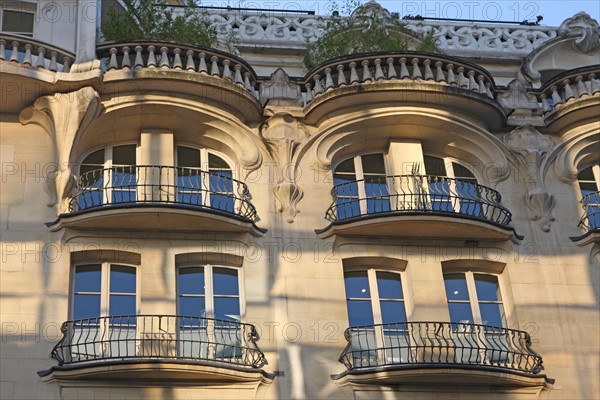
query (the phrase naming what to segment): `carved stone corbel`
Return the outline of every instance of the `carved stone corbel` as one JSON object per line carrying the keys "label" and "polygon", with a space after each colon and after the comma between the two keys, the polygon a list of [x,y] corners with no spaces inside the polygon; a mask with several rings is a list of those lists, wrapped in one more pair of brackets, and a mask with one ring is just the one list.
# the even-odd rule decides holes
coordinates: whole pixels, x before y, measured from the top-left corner
{"label": "carved stone corbel", "polygon": [[266,142],[270,153],[273,158],[277,163],[275,170],[277,183],[274,189],[274,194],[277,201],[277,210],[285,215],[287,222],[292,223],[298,212],[297,205],[303,197],[303,191],[297,184],[297,165],[293,162],[294,156],[299,146],[308,135],[306,128],[293,117],[285,113],[278,113],[269,118],[261,127],[261,135]]}
{"label": "carved stone corbel", "polygon": [[30,106],[22,110],[18,118],[23,125],[34,124],[41,126],[51,137],[58,166],[57,170],[49,172],[46,178],[45,190],[50,198],[48,207],[55,207],[57,215],[67,211],[68,206],[66,196],[74,186],[76,179],[72,172],[69,158],[77,132],[85,128],[102,112],[103,108],[98,93],[91,87],[85,87],[77,91],[69,93],[57,93],[51,96],[40,97]]}
{"label": "carved stone corbel", "polygon": [[600,47],[600,27],[598,23],[585,12],[581,12],[565,20],[560,26],[558,32],[559,36],[578,36],[578,39],[574,43],[577,48],[584,53],[588,53],[596,48]]}
{"label": "carved stone corbel", "polygon": [[550,231],[551,223],[556,219],[551,215],[556,203],[554,196],[545,189],[544,178],[544,165],[547,160],[547,156],[554,146],[554,141],[549,137],[543,135],[530,125],[525,125],[515,129],[508,134],[504,136],[503,140],[506,145],[513,153],[521,168],[524,173],[528,191],[525,195],[524,199],[526,204],[532,215],[532,219],[538,223],[544,232]]}
{"label": "carved stone corbel", "polygon": [[519,79],[513,79],[508,85],[508,91],[498,95],[498,101],[508,112],[509,110],[511,116],[528,116],[541,115],[542,110],[535,95],[528,93],[524,84]]}

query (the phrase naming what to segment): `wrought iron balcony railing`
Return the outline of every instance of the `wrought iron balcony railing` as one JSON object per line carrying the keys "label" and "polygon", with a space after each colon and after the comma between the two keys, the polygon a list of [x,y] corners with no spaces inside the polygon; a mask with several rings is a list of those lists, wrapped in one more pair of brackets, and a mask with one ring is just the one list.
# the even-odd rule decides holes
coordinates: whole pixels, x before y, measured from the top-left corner
{"label": "wrought iron balcony railing", "polygon": [[70,203],[70,212],[94,209],[111,205],[167,204],[186,206],[201,209],[210,209],[234,215],[253,221],[257,218],[256,208],[250,203],[250,194],[246,184],[231,178],[231,173],[227,171],[208,172],[195,168],[181,168],[166,166],[119,166],[111,168],[91,170],[80,175],[77,181],[75,192]]}
{"label": "wrought iron balcony railing", "polygon": [[332,190],[333,202],[326,214],[327,219],[334,222],[347,220],[381,214],[440,214],[457,215],[479,219],[502,225],[508,225],[511,220],[512,214],[500,204],[502,196],[495,190],[478,184],[473,180],[465,180],[436,176],[400,175],[398,176],[384,176],[343,183],[335,186]]}
{"label": "wrought iron balcony railing", "polygon": [[579,226],[589,231],[600,229],[600,191],[599,191],[586,194],[581,201],[584,210],[584,214],[579,222]]}
{"label": "wrought iron balcony railing", "polygon": [[120,360],[157,360],[161,361],[180,360],[190,363],[225,363],[240,366],[259,368],[266,363],[265,356],[257,345],[258,335],[254,325],[233,321],[190,316],[160,315],[124,315],[83,319],[64,322],[61,328],[63,336],[53,349],[51,355],[60,365],[91,362],[112,362]]}
{"label": "wrought iron balcony railing", "polygon": [[541,356],[530,348],[531,338],[527,332],[498,327],[464,323],[428,322],[405,322],[353,327],[349,328],[344,332],[348,343],[339,360],[350,370],[357,370],[382,367],[418,367],[435,365],[456,366],[473,366],[498,368],[534,374],[538,373],[543,369]]}

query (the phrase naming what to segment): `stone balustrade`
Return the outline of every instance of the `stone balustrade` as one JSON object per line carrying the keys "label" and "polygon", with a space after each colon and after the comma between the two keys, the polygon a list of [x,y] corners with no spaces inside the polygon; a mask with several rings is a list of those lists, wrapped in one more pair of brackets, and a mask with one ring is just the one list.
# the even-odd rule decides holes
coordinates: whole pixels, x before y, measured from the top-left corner
{"label": "stone balustrade", "polygon": [[600,64],[588,67],[582,68],[565,72],[554,77],[545,84],[540,90],[539,97],[544,113],[548,114],[563,107],[564,105],[569,104],[575,101],[593,96],[600,96]]}
{"label": "stone balustrade", "polygon": [[71,53],[43,42],[22,36],[0,33],[0,60],[16,63],[25,67],[35,67],[55,72],[70,72],[70,66],[75,59],[75,55]]}
{"label": "stone balustrade", "polygon": [[186,71],[210,76],[234,83],[243,87],[253,95],[257,97],[255,89],[257,78],[252,68],[242,59],[227,53],[212,49],[189,46],[157,41],[150,42],[136,41],[119,43],[108,43],[97,46],[97,57],[103,61],[103,67],[108,71],[114,70],[137,69],[147,68]]}
{"label": "stone balustrade", "polygon": [[314,98],[327,91],[349,85],[361,84],[384,81],[411,80],[417,80],[451,86],[494,99],[494,86],[492,76],[482,68],[456,59],[439,55],[410,52],[387,52],[385,53],[372,53],[338,58],[317,67],[307,74],[304,83],[306,94],[306,102],[310,103]]}

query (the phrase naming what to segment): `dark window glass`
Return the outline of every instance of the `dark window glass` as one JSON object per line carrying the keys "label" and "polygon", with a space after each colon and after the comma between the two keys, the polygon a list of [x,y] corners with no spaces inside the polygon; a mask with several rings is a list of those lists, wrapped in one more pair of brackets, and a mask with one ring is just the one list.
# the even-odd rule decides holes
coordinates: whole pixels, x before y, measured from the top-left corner
{"label": "dark window glass", "polygon": [[27,36],[31,36],[33,32],[34,24],[34,13],[29,13],[10,10],[4,10],[2,20],[2,31],[6,32],[10,32],[20,34]]}
{"label": "dark window glass", "polygon": [[203,297],[187,297],[179,296],[179,309],[178,313],[183,316],[206,317],[205,298]]}
{"label": "dark window glass", "polygon": [[424,156],[425,171],[426,175],[441,176],[447,176],[446,172],[446,168],[443,159],[436,157],[428,156]]}
{"label": "dark window glass", "polygon": [[117,146],[113,147],[113,159],[112,161],[113,165],[132,165],[132,166],[136,165],[136,145],[125,145],[121,146]]}
{"label": "dark window glass", "polygon": [[99,293],[101,290],[101,265],[83,265],[76,267],[75,279],[75,283],[74,288],[75,292],[90,292]]}
{"label": "dark window glass", "polygon": [[345,278],[346,298],[363,298],[367,299],[371,297],[370,295],[369,284],[367,275],[367,271],[351,271],[345,273]]}
{"label": "dark window glass", "polygon": [[365,300],[348,300],[347,304],[349,319],[349,323],[351,327],[355,326],[372,325],[374,323],[372,311],[371,301]]}
{"label": "dark window glass", "polygon": [[110,270],[110,293],[136,293],[136,269],[132,267],[113,265]]}
{"label": "dark window glass", "polygon": [[136,295],[110,295],[109,302],[109,316],[122,315],[136,315]]}
{"label": "dark window glass", "polygon": [[386,174],[383,154],[372,154],[370,155],[365,155],[361,157],[362,162],[363,172],[365,174],[365,178],[370,174],[382,175]]}
{"label": "dark window glass", "polygon": [[238,276],[237,270],[229,268],[222,268],[215,267],[213,270],[213,275],[214,295],[239,295],[239,291]]}
{"label": "dark window glass", "polygon": [[447,274],[444,278],[445,286],[446,290],[446,294],[448,301],[454,301],[458,300],[465,301],[469,301],[469,296],[466,282],[464,274]]}
{"label": "dark window glass", "polygon": [[449,303],[449,310],[451,322],[456,323],[473,323],[473,318],[470,303]]}
{"label": "dark window glass", "polygon": [[205,287],[204,268],[200,267],[194,267],[192,268],[180,268],[178,276],[178,286],[180,294],[205,294]]}
{"label": "dark window glass", "polygon": [[214,300],[215,314],[215,318],[225,320],[240,321],[240,310],[239,299],[236,297],[215,297]]}
{"label": "dark window glass", "polygon": [[578,173],[578,180],[589,181],[594,181],[595,179],[594,175],[593,174],[593,168],[591,167],[589,167],[584,169]]}
{"label": "dark window glass", "polygon": [[377,283],[378,291],[380,299],[402,299],[403,297],[400,276],[399,274],[387,272],[378,271],[376,274],[377,278]]}
{"label": "dark window glass", "polygon": [[75,294],[73,299],[74,303],[73,308],[73,319],[76,320],[88,318],[96,318],[100,316],[100,294],[89,295],[85,294]]}
{"label": "dark window glass", "polygon": [[477,297],[479,301],[502,301],[501,295],[500,295],[497,277],[490,275],[483,275],[475,274],[475,282],[477,293]]}
{"label": "dark window glass", "polygon": [[200,161],[201,163],[200,156],[200,150],[182,146],[177,146],[177,167],[199,168],[201,166]]}
{"label": "dark window glass", "polygon": [[389,323],[406,322],[406,317],[404,305],[404,302],[400,301],[380,301],[381,312],[382,316],[382,323]]}

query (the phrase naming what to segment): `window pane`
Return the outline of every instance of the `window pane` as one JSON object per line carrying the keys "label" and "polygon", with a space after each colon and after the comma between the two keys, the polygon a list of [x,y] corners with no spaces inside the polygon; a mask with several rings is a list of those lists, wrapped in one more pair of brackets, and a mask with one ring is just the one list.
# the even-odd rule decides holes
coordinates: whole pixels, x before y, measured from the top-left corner
{"label": "window pane", "polygon": [[465,167],[461,165],[456,163],[452,163],[454,172],[454,177],[457,178],[475,178],[472,172]]}
{"label": "window pane", "polygon": [[381,301],[380,303],[382,318],[382,323],[406,322],[406,317],[404,305],[404,302],[398,301]]}
{"label": "window pane", "polygon": [[33,33],[34,14],[10,10],[3,10],[2,27],[2,31],[6,32],[23,33]]}
{"label": "window pane", "polygon": [[456,323],[473,323],[473,320],[470,303],[449,303],[449,310],[451,322]]}
{"label": "window pane", "polygon": [[194,267],[192,268],[180,268],[178,276],[178,290],[180,294],[205,294],[204,281],[205,283],[204,274],[204,267]]}
{"label": "window pane", "polygon": [[497,277],[490,275],[483,275],[475,274],[475,282],[477,294],[478,301],[503,301],[500,293],[498,284]]}
{"label": "window pane", "polygon": [[214,154],[209,154],[209,168],[212,169],[223,169],[230,170],[230,167],[225,160],[218,156]]}
{"label": "window pane", "polygon": [[445,287],[446,289],[446,294],[448,301],[457,300],[469,300],[468,292],[464,274],[448,274],[444,276]]}
{"label": "window pane", "polygon": [[341,163],[336,167],[335,171],[336,173],[340,172],[340,173],[344,172],[353,173],[355,172],[354,163],[354,159],[352,158],[347,160],[346,160]]}
{"label": "window pane", "polygon": [[117,265],[112,265],[110,269],[110,293],[136,293],[136,270],[134,267],[130,267]]}
{"label": "window pane", "polygon": [[582,193],[583,197],[584,196],[590,193],[595,192],[598,190],[595,183],[593,182],[580,182],[580,189]]}
{"label": "window pane", "polygon": [[239,295],[238,275],[238,271],[234,269],[228,268],[221,268],[215,267],[213,270],[213,275],[214,295]]}
{"label": "window pane", "polygon": [[373,317],[371,303],[370,301],[358,300],[348,300],[347,304],[349,319],[349,323],[350,327],[357,326],[369,325],[373,325]]}
{"label": "window pane", "polygon": [[109,316],[122,315],[133,315],[137,314],[136,305],[136,296],[128,295],[110,295],[109,302]]}
{"label": "window pane", "polygon": [[82,162],[82,164],[89,164],[103,166],[104,164],[105,159],[104,154],[104,149],[102,149],[89,154]]}
{"label": "window pane", "polygon": [[377,174],[384,175],[386,174],[383,154],[374,154],[370,155],[365,155],[361,157],[362,161],[363,173],[366,174]]}
{"label": "window pane", "polygon": [[84,265],[76,267],[75,278],[75,292],[94,292],[99,293],[101,290],[101,265]]}
{"label": "window pane", "polygon": [[447,176],[444,161],[443,159],[436,157],[428,156],[424,156],[425,171],[426,175],[443,176]]}
{"label": "window pane", "polygon": [[215,306],[214,314],[216,319],[239,321],[240,319],[240,311],[239,300],[237,297],[233,298],[227,298],[216,297],[214,300],[214,308]]}
{"label": "window pane", "polygon": [[367,275],[367,271],[353,271],[345,273],[345,280],[346,298],[370,298],[369,284]]}
{"label": "window pane", "polygon": [[480,304],[480,311],[483,325],[497,326],[501,327],[505,325],[504,322],[504,314],[502,304]]}
{"label": "window pane", "polygon": [[401,284],[400,275],[395,273],[385,272],[378,271],[376,275],[377,277],[377,282],[379,297],[383,299],[402,299],[403,297],[402,289]]}
{"label": "window pane", "polygon": [[112,161],[113,165],[136,165],[136,145],[125,145],[121,146],[117,146],[113,147],[113,157]]}
{"label": "window pane", "polygon": [[177,167],[185,167],[198,168],[201,166],[200,161],[200,151],[196,149],[191,148],[182,146],[177,146]]}
{"label": "window pane", "polygon": [[594,181],[593,168],[591,167],[589,167],[579,172],[578,176],[578,180]]}
{"label": "window pane", "polygon": [[205,298],[203,297],[183,297],[179,296],[179,309],[178,314],[184,316],[206,317]]}
{"label": "window pane", "polygon": [[100,316],[100,295],[88,295],[74,294],[73,315],[73,319],[77,320],[81,319],[90,318],[95,318]]}

